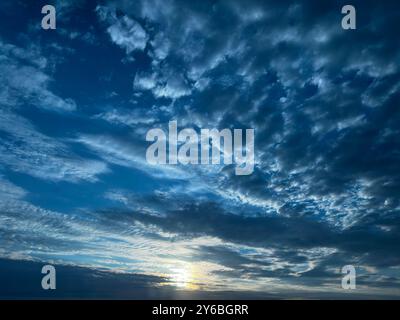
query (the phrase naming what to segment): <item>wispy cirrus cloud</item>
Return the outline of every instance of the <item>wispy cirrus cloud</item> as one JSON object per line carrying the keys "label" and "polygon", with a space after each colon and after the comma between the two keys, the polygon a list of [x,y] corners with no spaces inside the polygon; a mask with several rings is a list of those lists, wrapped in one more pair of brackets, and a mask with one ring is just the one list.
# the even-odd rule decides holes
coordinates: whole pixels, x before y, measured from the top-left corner
{"label": "wispy cirrus cloud", "polygon": [[68,98],[63,99],[49,89],[50,84],[52,80],[51,76],[46,73],[46,69],[48,62],[46,58],[41,55],[38,48],[23,48],[10,44],[0,42],[0,81],[4,84],[0,90],[0,103],[2,106],[15,107],[23,104],[54,111],[72,111],[76,109],[76,104],[72,99]]}
{"label": "wispy cirrus cloud", "polygon": [[187,179],[191,176],[189,172],[185,172],[182,168],[167,165],[161,166],[152,165],[147,162],[145,156],[146,148],[143,142],[132,137],[131,141],[127,141],[108,135],[88,135],[82,134],[77,139],[73,140],[83,145],[95,152],[95,154],[107,162],[121,166],[133,168],[140,170],[153,177],[172,179]]}
{"label": "wispy cirrus cloud", "polygon": [[9,111],[4,109],[0,111],[0,133],[4,133],[0,138],[0,148],[2,155],[0,159],[0,163],[6,167],[14,171],[27,174],[44,180],[77,182],[83,180],[89,181],[93,182],[97,180],[97,175],[104,173],[108,171],[107,165],[103,162],[94,160],[85,159],[73,153],[64,143],[40,133],[28,120]]}

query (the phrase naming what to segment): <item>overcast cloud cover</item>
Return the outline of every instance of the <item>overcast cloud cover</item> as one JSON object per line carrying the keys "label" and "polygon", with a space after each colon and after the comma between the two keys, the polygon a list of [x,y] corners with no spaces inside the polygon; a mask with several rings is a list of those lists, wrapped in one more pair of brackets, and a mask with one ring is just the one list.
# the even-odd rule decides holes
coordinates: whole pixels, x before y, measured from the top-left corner
{"label": "overcast cloud cover", "polygon": [[[285,1],[175,1],[169,0],[113,1],[2,1],[0,6],[0,271],[18,277],[18,270],[29,270],[44,263],[60,265],[60,279],[76,274],[103,279],[105,285],[58,286],[56,295],[68,297],[72,291],[83,297],[180,298],[184,297],[297,298],[400,298],[400,59],[399,36],[400,6],[398,1]],[[234,166],[154,166],[146,162],[146,132],[153,128],[166,128],[170,120],[177,120],[179,128],[255,128],[255,163],[253,175],[237,177]],[[0,297],[42,297],[42,293],[11,287],[20,285],[2,275],[8,286],[0,286]],[[41,6],[52,2],[57,10],[57,30],[41,30]],[[341,29],[341,6],[350,3],[357,9],[357,30]],[[341,267],[351,264],[357,269],[357,290],[346,291],[341,288]]]}

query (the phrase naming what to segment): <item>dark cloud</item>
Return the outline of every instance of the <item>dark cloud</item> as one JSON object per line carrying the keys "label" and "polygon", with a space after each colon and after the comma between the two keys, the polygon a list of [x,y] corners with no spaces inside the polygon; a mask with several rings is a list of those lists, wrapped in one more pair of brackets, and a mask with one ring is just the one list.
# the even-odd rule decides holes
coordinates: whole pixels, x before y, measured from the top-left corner
{"label": "dark cloud", "polygon": [[[358,257],[358,263],[364,263],[377,266],[398,266],[400,257],[397,253],[399,238],[397,222],[387,220],[384,224],[393,226],[393,230],[385,231],[371,225],[358,225],[344,230],[326,225],[326,224],[307,217],[281,216],[258,216],[252,217],[240,215],[227,211],[216,203],[209,203],[201,202],[197,204],[188,204],[180,201],[180,209],[168,212],[163,217],[139,212],[109,211],[104,211],[96,214],[108,225],[112,225],[114,220],[119,221],[132,222],[137,221],[144,224],[156,226],[161,230],[185,238],[190,238],[204,236],[214,236],[226,242],[256,247],[274,249],[284,254],[287,261],[304,262],[305,257],[295,250],[319,248],[330,248],[339,250],[343,255],[348,255],[350,261],[355,261],[354,257]],[[241,261],[236,253],[218,247],[214,247],[202,252],[204,256],[214,257],[222,249],[226,259],[238,259],[238,266],[248,260]]]}

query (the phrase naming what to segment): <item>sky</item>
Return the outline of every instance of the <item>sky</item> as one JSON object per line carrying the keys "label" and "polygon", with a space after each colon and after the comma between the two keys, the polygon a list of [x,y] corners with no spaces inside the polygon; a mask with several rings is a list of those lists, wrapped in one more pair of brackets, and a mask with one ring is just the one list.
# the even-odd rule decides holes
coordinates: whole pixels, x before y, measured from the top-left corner
{"label": "sky", "polygon": [[[93,298],[275,298],[279,299],[336,298],[400,298],[400,57],[399,32],[400,6],[397,0],[307,1],[210,1],[149,0],[127,1],[35,1],[1,0],[0,7],[0,298],[74,297]],[[153,128],[168,128],[169,121],[177,121],[179,128],[255,129],[255,166],[252,175],[235,175],[235,165],[153,165],[146,162],[146,133]],[[40,269],[43,264],[55,264],[60,281],[54,293],[40,290]],[[52,3],[57,11],[56,30],[41,29],[41,7]],[[356,9],[357,29],[343,30],[341,7],[351,3]],[[357,273],[357,289],[345,291],[341,285],[344,265],[353,265]]]}

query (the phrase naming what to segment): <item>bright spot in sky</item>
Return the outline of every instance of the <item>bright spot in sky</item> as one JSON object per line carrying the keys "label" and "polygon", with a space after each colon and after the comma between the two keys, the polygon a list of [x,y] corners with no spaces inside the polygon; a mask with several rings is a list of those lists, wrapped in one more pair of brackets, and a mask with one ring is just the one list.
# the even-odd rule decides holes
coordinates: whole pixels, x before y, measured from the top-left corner
{"label": "bright spot in sky", "polygon": [[184,266],[180,266],[179,268],[175,268],[171,269],[170,277],[173,284],[174,285],[180,288],[191,289],[196,289],[196,285],[193,282],[193,280],[194,276],[192,267],[190,265],[186,265]]}

